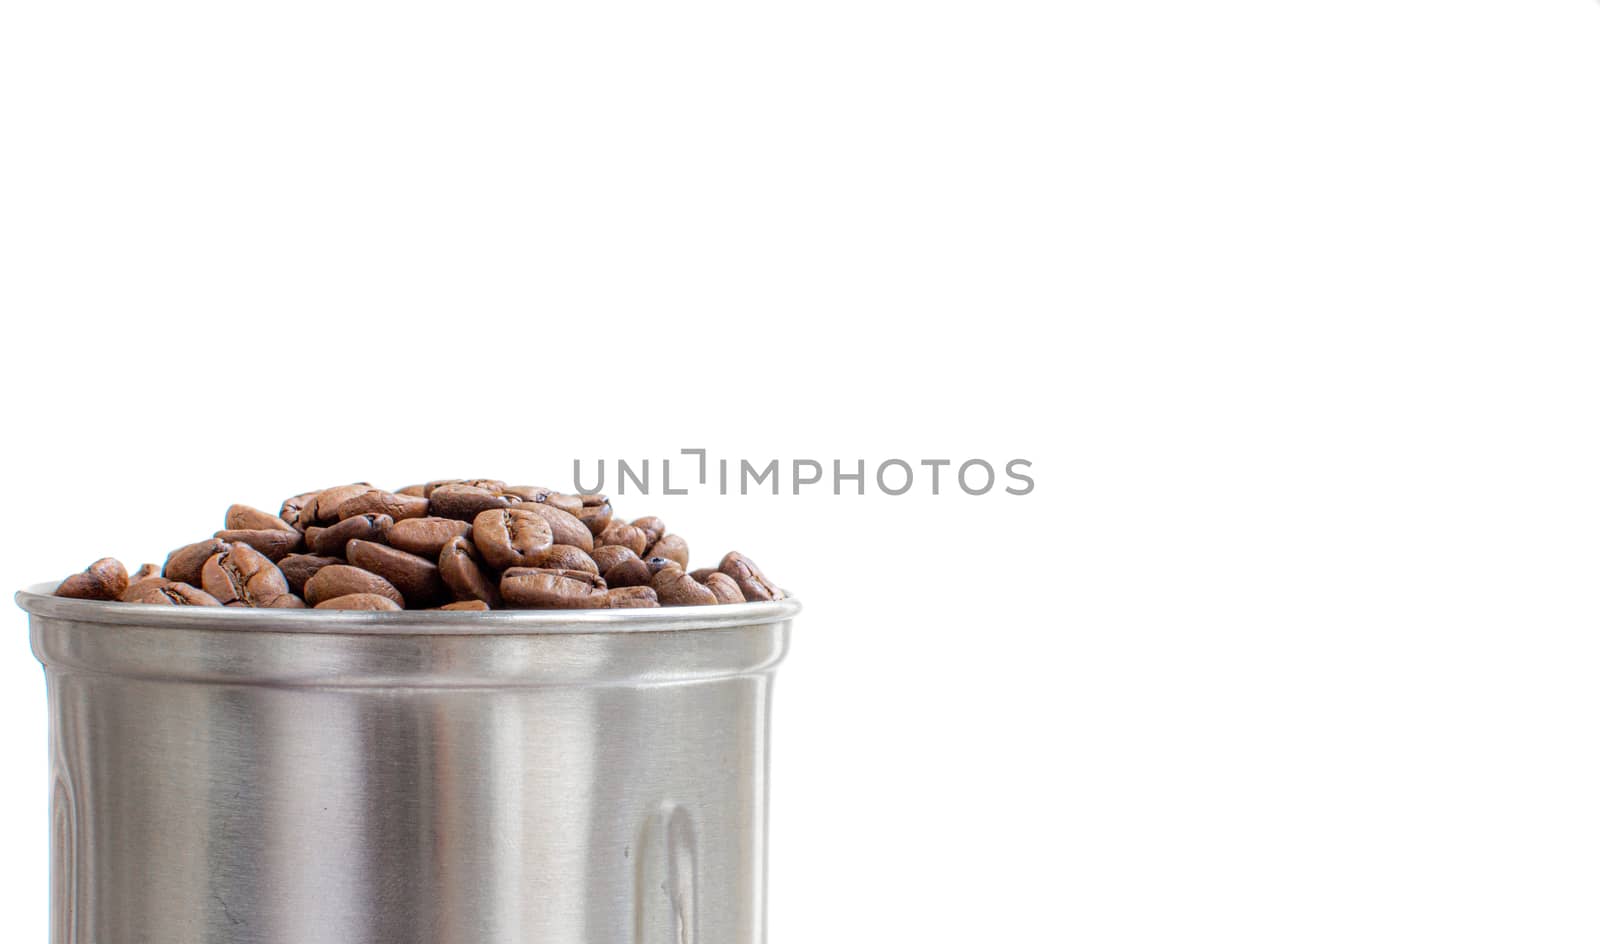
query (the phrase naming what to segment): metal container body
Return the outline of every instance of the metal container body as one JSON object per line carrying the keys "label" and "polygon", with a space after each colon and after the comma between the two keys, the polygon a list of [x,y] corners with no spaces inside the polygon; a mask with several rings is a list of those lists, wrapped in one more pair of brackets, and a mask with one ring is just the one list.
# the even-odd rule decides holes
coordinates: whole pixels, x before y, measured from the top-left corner
{"label": "metal container body", "polygon": [[52,942],[63,944],[745,944],[763,941],[768,722],[772,673],[785,650],[794,603],[599,613],[296,613],[84,603],[24,593],[34,653],[45,664],[50,713]]}

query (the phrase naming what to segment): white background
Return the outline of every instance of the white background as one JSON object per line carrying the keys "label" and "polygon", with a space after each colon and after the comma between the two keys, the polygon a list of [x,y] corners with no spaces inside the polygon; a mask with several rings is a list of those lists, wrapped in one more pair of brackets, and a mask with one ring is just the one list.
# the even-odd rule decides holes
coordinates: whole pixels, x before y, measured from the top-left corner
{"label": "white background", "polygon": [[[1600,936],[1600,656],[1594,591],[1600,557],[1596,260],[1600,247],[1600,7],[1591,1],[1417,0],[1142,2],[525,4],[50,2],[0,7],[0,296],[5,324],[2,586],[55,578],[109,552],[135,565],[212,531],[231,500],[264,506],[315,484],[480,475],[567,486],[573,459],[662,457],[692,446],[730,457],[1031,459],[1034,494],[622,498],[625,514],[660,513],[704,560],[738,546],[808,604],[777,685],[770,906],[772,942],[1592,942]],[[47,842],[44,687],[17,611],[0,659],[0,904],[8,940],[44,940]]]}

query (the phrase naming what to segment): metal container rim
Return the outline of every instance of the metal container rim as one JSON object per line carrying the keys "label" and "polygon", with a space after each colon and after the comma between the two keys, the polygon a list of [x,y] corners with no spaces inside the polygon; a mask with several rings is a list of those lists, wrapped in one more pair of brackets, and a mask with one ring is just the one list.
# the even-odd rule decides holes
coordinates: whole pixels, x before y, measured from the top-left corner
{"label": "metal container rim", "polygon": [[779,601],[735,604],[627,609],[447,611],[433,610],[355,611],[198,606],[167,606],[55,597],[55,581],[28,586],[14,594],[17,605],[33,616],[125,627],[150,627],[166,629],[336,635],[425,636],[577,635],[675,632],[756,626],[787,621],[801,610],[801,602],[791,596]]}

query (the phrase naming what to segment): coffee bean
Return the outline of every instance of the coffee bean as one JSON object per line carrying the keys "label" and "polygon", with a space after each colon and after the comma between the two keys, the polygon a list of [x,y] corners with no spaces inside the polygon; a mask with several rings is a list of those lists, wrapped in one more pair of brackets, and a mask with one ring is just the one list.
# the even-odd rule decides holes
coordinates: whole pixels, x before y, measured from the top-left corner
{"label": "coffee bean", "polygon": [[453,538],[441,549],[438,561],[441,577],[458,601],[478,600],[488,603],[492,608],[500,606],[500,598],[496,580],[492,575],[486,574],[480,565],[475,545],[464,537]]}
{"label": "coffee bean", "polygon": [[323,490],[316,495],[305,507],[300,516],[302,524],[327,524],[338,520],[338,509],[346,500],[375,489],[369,483],[354,483],[349,485],[337,486]]}
{"label": "coffee bean", "polygon": [[606,591],[605,598],[605,607],[610,608],[635,608],[656,607],[660,606],[657,595],[652,588],[645,586],[611,588]]}
{"label": "coffee bean", "polygon": [[597,539],[611,522],[613,513],[612,506],[605,495],[580,495],[581,510],[575,513]]}
{"label": "coffee bean", "polygon": [[[647,534],[649,544],[652,544],[660,539],[666,532],[665,524],[659,517],[651,516],[634,519],[631,524]],[[640,556],[650,556],[646,552]]]}
{"label": "coffee bean", "polygon": [[346,544],[346,556],[351,564],[376,574],[386,580],[400,592],[407,605],[420,608],[428,606],[448,596],[437,565],[433,561],[378,543],[360,540],[352,540]]}
{"label": "coffee bean", "polygon": [[401,611],[402,606],[385,596],[371,593],[353,593],[325,600],[315,605],[315,609],[362,611]]}
{"label": "coffee bean", "polygon": [[225,515],[225,530],[271,530],[296,531],[293,526],[280,517],[243,504],[235,504],[229,507]]}
{"label": "coffee bean", "polygon": [[649,586],[653,574],[647,564],[634,555],[605,571],[603,575],[609,586],[618,587]]}
{"label": "coffee bean", "polygon": [[625,560],[638,559],[638,555],[628,548],[618,545],[605,545],[596,547],[589,555],[595,563],[602,574],[611,567]]}
{"label": "coffee bean", "polygon": [[525,503],[520,507],[541,516],[549,525],[552,531],[553,543],[574,546],[586,552],[594,548],[594,538],[587,526],[574,516],[548,503]]}
{"label": "coffee bean", "polygon": [[116,600],[129,586],[129,577],[123,564],[114,558],[103,558],[92,563],[82,572],[69,577],[58,585],[54,595],[64,597],[97,600]]}
{"label": "coffee bean", "polygon": [[356,594],[374,594],[388,598],[400,607],[404,605],[404,597],[396,588],[381,576],[361,568],[344,564],[336,564],[321,568],[305,584],[305,600],[314,607],[323,602],[341,596]]}
{"label": "coffee bean", "polygon": [[581,499],[539,486],[510,486],[501,490],[501,494],[525,502],[549,504],[575,516],[584,508]]}
{"label": "coffee bean", "polygon": [[152,563],[147,563],[142,565],[138,570],[129,577],[130,584],[146,579],[161,576],[161,567]]}
{"label": "coffee bean", "polygon": [[420,484],[407,486],[396,491],[396,494],[420,497],[427,497],[427,489],[425,485]]}
{"label": "coffee bean", "polygon": [[498,493],[476,486],[464,484],[446,484],[435,488],[429,495],[431,513],[437,516],[471,521],[480,513],[488,509],[509,507],[513,502]]}
{"label": "coffee bean", "polygon": [[530,566],[529,556],[552,545],[553,535],[551,525],[535,511],[514,506],[510,508],[492,508],[479,513],[473,520],[471,531],[473,541],[487,565],[500,569],[516,566]]}
{"label": "coffee bean", "polygon": [[441,479],[424,484],[424,497],[431,497],[434,491],[441,487],[453,485],[463,485],[488,491],[492,493],[499,494],[507,487],[503,481],[494,479]]}
{"label": "coffee bean", "polygon": [[336,514],[340,520],[363,514],[378,514],[387,515],[395,521],[424,517],[429,513],[430,503],[427,498],[403,495],[374,489],[350,498],[339,505]]}
{"label": "coffee bean", "polygon": [[617,521],[612,521],[595,541],[598,546],[615,545],[627,547],[637,555],[643,555],[650,543],[647,533],[635,526]]}
{"label": "coffee bean", "polygon": [[223,530],[214,534],[217,539],[230,543],[242,543],[250,546],[271,560],[278,561],[291,553],[301,549],[303,540],[301,533],[293,529],[285,530],[267,529],[265,530]]}
{"label": "coffee bean", "polygon": [[642,556],[646,558],[655,557],[664,557],[674,561],[681,567],[687,568],[689,560],[689,549],[685,540],[677,535],[673,534],[664,534],[655,540]]}
{"label": "coffee bean", "polygon": [[553,544],[534,553],[527,558],[525,565],[540,569],[579,570],[598,575],[599,571],[595,561],[584,551],[574,546],[562,544]]}
{"label": "coffee bean", "polygon": [[344,563],[339,557],[304,554],[290,554],[277,564],[285,577],[291,592],[303,595],[306,582],[318,571],[327,566]]}
{"label": "coffee bean", "polygon": [[311,536],[311,548],[317,555],[340,555],[349,541],[358,540],[384,542],[388,531],[395,522],[388,515],[368,514],[345,519]]}
{"label": "coffee bean", "polygon": [[299,530],[304,531],[311,522],[305,519],[305,510],[312,505],[319,493],[314,491],[294,496],[284,501],[281,506],[278,517],[285,522]]}
{"label": "coffee bean", "polygon": [[581,571],[552,570],[519,567],[506,570],[500,581],[500,593],[507,606],[517,608],[556,609],[577,609],[598,608],[606,606],[607,591],[603,579]]}
{"label": "coffee bean", "polygon": [[221,606],[220,602],[209,594],[185,582],[172,581],[158,577],[147,579],[129,587],[119,598],[122,602],[159,605],[188,606]]}
{"label": "coffee bean", "polygon": [[161,575],[172,581],[195,585],[201,583],[201,570],[207,559],[224,550],[229,546],[225,541],[214,537],[181,547],[168,554]]}
{"label": "coffee bean", "polygon": [[733,579],[739,588],[745,600],[750,602],[781,600],[785,596],[782,590],[771,583],[750,559],[737,552],[729,552],[722,560],[718,569]]}
{"label": "coffee bean", "polygon": [[290,592],[285,577],[270,560],[248,544],[236,543],[208,559],[202,568],[202,589],[225,606],[269,606],[280,596]]}
{"label": "coffee bean", "polygon": [[707,568],[699,568],[690,572],[692,577],[698,582],[703,583],[708,583],[708,578],[711,574],[721,572],[715,567],[709,567]]}
{"label": "coffee bean", "polygon": [[709,588],[697,582],[686,572],[674,563],[670,562],[653,576],[650,584],[662,605],[667,606],[692,605],[711,605],[718,602],[715,593]]}
{"label": "coffee bean", "polygon": [[394,521],[387,534],[387,542],[393,547],[412,553],[432,558],[436,558],[441,549],[452,538],[470,536],[472,529],[471,523],[454,519],[437,517],[419,517]]}
{"label": "coffee bean", "polygon": [[691,577],[711,590],[718,603],[741,603],[746,601],[736,582],[731,577],[718,571],[713,571],[704,578]]}
{"label": "coffee bean", "polygon": [[652,577],[665,568],[674,568],[683,569],[676,562],[667,558],[659,557],[647,557],[643,561]]}
{"label": "coffee bean", "polygon": [[447,611],[487,611],[491,608],[487,604],[480,600],[456,601],[433,609]]}
{"label": "coffee bean", "polygon": [[302,598],[292,593],[285,593],[274,599],[267,607],[271,608],[298,609],[303,609],[308,606]]}

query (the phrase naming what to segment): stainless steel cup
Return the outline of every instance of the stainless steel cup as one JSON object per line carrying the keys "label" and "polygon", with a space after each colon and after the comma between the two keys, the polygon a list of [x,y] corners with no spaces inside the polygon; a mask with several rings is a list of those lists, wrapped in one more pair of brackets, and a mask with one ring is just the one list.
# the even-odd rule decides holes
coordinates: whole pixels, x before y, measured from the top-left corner
{"label": "stainless steel cup", "polygon": [[745,944],[763,941],[768,718],[773,671],[785,652],[795,602],[637,610],[372,613],[142,606],[54,598],[43,585],[16,595],[31,617],[31,647],[46,669],[50,721],[52,942],[66,944]]}

